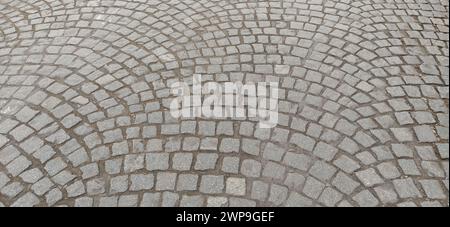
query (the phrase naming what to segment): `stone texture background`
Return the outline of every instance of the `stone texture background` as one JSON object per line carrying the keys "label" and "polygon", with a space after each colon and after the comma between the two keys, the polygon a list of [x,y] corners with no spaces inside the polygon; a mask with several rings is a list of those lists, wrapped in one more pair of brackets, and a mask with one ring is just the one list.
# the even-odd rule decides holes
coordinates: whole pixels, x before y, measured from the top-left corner
{"label": "stone texture background", "polygon": [[[286,0],[282,1],[186,0],[0,0],[0,206],[448,206],[449,191],[449,107],[449,38],[449,0]],[[278,81],[280,85],[280,123],[275,129],[259,130],[252,120],[172,119],[168,111],[170,99],[168,84],[178,80],[189,81],[193,73],[209,74],[203,78],[210,81]]]}

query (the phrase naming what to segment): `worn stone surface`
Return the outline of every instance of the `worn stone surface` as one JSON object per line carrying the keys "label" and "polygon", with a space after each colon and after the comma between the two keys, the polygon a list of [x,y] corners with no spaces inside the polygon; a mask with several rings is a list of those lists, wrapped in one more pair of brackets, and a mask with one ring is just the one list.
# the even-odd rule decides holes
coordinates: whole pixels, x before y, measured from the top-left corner
{"label": "worn stone surface", "polygon": [[[136,1],[132,0],[88,1],[0,0],[0,206],[117,206],[124,207],[147,206],[448,206],[449,150],[448,140],[449,114],[449,38],[448,1],[395,0],[361,1],[340,0],[248,1],[220,0]],[[245,82],[274,81],[279,83],[279,123],[272,129],[259,129],[254,119],[173,119],[169,112],[170,84],[179,80],[189,81],[193,74],[202,74],[206,80],[222,82],[235,81]]]}

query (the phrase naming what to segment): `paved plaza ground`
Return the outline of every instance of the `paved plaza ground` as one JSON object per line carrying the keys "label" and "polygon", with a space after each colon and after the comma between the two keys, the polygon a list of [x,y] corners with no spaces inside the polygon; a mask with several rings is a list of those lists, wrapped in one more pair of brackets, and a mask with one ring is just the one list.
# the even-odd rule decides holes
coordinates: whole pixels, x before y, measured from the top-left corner
{"label": "paved plaza ground", "polygon": [[[0,206],[312,206],[449,206],[449,0],[142,0],[0,0]],[[204,81],[279,82],[279,122],[275,128],[259,129],[254,119],[177,119],[170,116],[169,107],[172,96],[169,85],[175,81],[189,81],[193,74],[202,74]]]}

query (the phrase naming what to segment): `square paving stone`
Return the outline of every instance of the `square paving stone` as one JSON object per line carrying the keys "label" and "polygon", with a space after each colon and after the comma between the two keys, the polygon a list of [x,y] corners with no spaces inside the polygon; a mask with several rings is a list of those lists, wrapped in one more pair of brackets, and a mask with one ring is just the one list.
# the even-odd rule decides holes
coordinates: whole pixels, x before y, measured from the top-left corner
{"label": "square paving stone", "polygon": [[225,183],[224,180],[224,176],[206,175],[205,175],[201,177],[200,189],[200,192],[208,194],[218,194],[223,192]]}

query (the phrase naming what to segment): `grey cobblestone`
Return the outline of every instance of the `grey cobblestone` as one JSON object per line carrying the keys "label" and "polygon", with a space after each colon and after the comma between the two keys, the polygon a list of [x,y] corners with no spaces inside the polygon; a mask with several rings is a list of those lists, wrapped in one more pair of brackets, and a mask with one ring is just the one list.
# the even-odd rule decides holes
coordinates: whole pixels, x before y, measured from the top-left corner
{"label": "grey cobblestone", "polygon": [[317,199],[320,195],[325,187],[325,184],[312,177],[308,177],[306,180],[303,190],[303,193],[307,196],[313,199]]}
{"label": "grey cobblestone", "polygon": [[394,180],[393,183],[396,190],[400,197],[401,198],[407,198],[422,197],[422,196],[418,189],[411,178],[407,178],[409,179],[404,179]]}
{"label": "grey cobblestone", "polygon": [[348,195],[352,193],[360,184],[345,174],[341,172],[339,172],[333,180],[332,183],[337,189],[344,193]]}
{"label": "grey cobblestone", "polygon": [[224,189],[224,177],[222,176],[204,175],[206,176],[202,176],[201,178],[200,189],[199,187],[200,192],[208,194],[217,194],[222,193],[222,192]]}
{"label": "grey cobblestone", "polygon": [[376,172],[374,169],[368,169],[362,171],[356,172],[356,175],[365,186],[372,186],[383,183],[384,181]]}
{"label": "grey cobblestone", "polygon": [[172,190],[172,192],[175,188],[176,181],[177,175],[176,173],[165,172],[161,172],[157,174],[155,186],[156,190],[161,191]]}
{"label": "grey cobblestone", "polygon": [[398,196],[395,192],[394,187],[389,185],[381,185],[383,186],[379,186],[374,189],[376,193],[380,199],[380,201],[386,204],[393,204],[397,202],[398,202]]}
{"label": "grey cobblestone", "polygon": [[373,207],[378,205],[379,203],[378,199],[369,191],[367,190],[365,190],[355,195],[353,198],[358,204],[361,207]]}
{"label": "grey cobblestone", "polygon": [[247,159],[243,161],[242,162],[241,168],[240,172],[245,176],[250,177],[259,177],[261,174],[261,170],[262,168],[261,163],[251,159]]}
{"label": "grey cobblestone", "polygon": [[130,190],[133,191],[149,190],[153,188],[155,183],[154,176],[153,174],[134,174],[130,175],[130,182],[131,182],[130,186]]}
{"label": "grey cobblestone", "polygon": [[216,163],[217,163],[218,155],[214,153],[200,153],[202,154],[198,154],[196,158],[196,162],[194,168],[196,170],[202,170],[215,169]]}
{"label": "grey cobblestone", "polygon": [[226,193],[229,194],[237,196],[244,196],[246,193],[246,183],[245,178],[228,178],[226,181]]}

